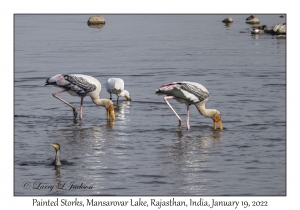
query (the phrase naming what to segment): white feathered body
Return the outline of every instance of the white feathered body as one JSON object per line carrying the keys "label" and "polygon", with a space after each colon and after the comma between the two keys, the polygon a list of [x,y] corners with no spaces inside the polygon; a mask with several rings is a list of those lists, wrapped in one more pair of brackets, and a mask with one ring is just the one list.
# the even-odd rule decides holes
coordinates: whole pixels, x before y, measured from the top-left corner
{"label": "white feathered body", "polygon": [[118,95],[119,97],[121,93],[124,89],[124,81],[122,79],[118,78],[109,78],[106,84],[106,89],[108,93],[112,93]]}
{"label": "white feathered body", "polygon": [[101,83],[95,78],[91,76],[79,74],[70,74],[66,75],[62,74],[59,74],[47,79],[46,84],[49,85],[53,85],[61,88],[67,90],[67,92],[73,96],[85,97],[86,96],[95,97],[99,96],[99,94],[101,90]]}
{"label": "white feathered body", "polygon": [[126,100],[131,100],[131,98],[128,91],[126,90],[124,90],[124,81],[120,78],[109,78],[106,84],[106,89],[108,93],[112,94],[116,94],[118,97],[121,96],[126,98]]}
{"label": "white feathered body", "polygon": [[198,83],[192,82],[183,81],[181,82],[175,82],[168,84],[161,85],[156,91],[157,94],[163,94],[176,97],[175,98],[175,99],[182,103],[195,104],[196,104],[203,101],[207,101],[209,97],[209,93],[207,89],[202,85]]}
{"label": "white feathered body", "polygon": [[214,129],[216,129],[216,123],[220,124],[219,125],[220,129],[223,129],[220,112],[215,109],[205,109],[205,105],[209,98],[209,93],[207,89],[202,85],[194,82],[183,81],[181,82],[175,82],[167,84],[161,85],[156,91],[157,94],[164,94],[168,96],[164,98],[166,102],[175,114],[179,120],[181,126],[181,119],[175,111],[167,101],[168,98],[174,98],[178,101],[187,105],[187,129],[190,129],[189,122],[189,105],[194,104],[201,115],[212,118],[214,122]]}

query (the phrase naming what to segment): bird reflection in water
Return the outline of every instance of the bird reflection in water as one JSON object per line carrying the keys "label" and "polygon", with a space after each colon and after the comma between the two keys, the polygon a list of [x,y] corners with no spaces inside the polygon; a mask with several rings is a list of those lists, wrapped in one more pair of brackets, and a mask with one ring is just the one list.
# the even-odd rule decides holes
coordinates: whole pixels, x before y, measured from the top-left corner
{"label": "bird reflection in water", "polygon": [[[196,137],[196,138],[200,139],[204,138],[208,138],[212,140],[220,140],[221,136],[222,130],[217,130],[209,128],[208,129],[210,130],[204,131],[205,133]],[[191,138],[195,140],[193,136],[194,133],[190,130],[186,130],[186,131],[184,134],[181,129],[182,126],[180,125],[178,125],[178,128],[176,130],[177,136],[178,134],[178,139],[181,139],[182,137],[186,137],[186,140],[189,140]],[[199,130],[203,130],[203,126],[202,128],[196,129]]]}
{"label": "bird reflection in water", "polygon": [[54,169],[56,171],[55,176],[56,174],[56,178],[61,178],[60,170],[60,166],[55,166]]}
{"label": "bird reflection in water", "polygon": [[183,137],[182,130],[181,132],[181,126],[177,126],[180,127],[180,128],[177,129],[176,132],[178,136],[179,140],[180,139]]}
{"label": "bird reflection in water", "polygon": [[130,113],[130,101],[123,101],[119,102],[119,104],[115,106],[115,114],[118,119],[119,120],[123,121],[127,120],[131,120],[130,119],[128,116],[125,120],[125,115]]}
{"label": "bird reflection in water", "polygon": [[213,139],[218,140],[220,140],[221,136],[221,131],[219,130],[213,130],[213,131],[212,135]]}
{"label": "bird reflection in water", "polygon": [[201,135],[199,135],[195,138],[198,139],[200,141],[206,140],[204,141],[206,142],[212,142],[213,144],[214,140],[220,140],[221,138],[221,132],[222,134],[221,130],[211,130],[210,132],[206,132]]}
{"label": "bird reflection in water", "polygon": [[[115,108],[114,106],[115,110],[114,108],[115,117],[119,119],[117,120],[122,122],[121,123],[125,121],[125,120],[129,120],[130,119],[125,119],[125,114],[127,114],[129,113],[129,109],[130,101],[120,101],[122,102],[118,102],[118,104],[114,104]],[[113,121],[107,120],[107,128],[110,129],[114,129],[115,121]]]}
{"label": "bird reflection in water", "polygon": [[106,128],[109,129],[114,129],[114,125],[115,123],[113,120],[112,122],[109,120],[107,120],[107,123]]}
{"label": "bird reflection in water", "polygon": [[184,139],[188,141],[191,140],[198,140],[202,141],[204,139],[209,139],[210,141],[215,140],[220,140],[221,138],[221,130],[212,130],[210,134],[206,133],[195,137],[193,137],[192,132],[191,134],[189,129],[188,131],[187,129],[186,134],[182,134],[184,133],[180,130],[182,129],[177,129],[176,132],[179,140],[180,140],[184,137],[186,138]]}

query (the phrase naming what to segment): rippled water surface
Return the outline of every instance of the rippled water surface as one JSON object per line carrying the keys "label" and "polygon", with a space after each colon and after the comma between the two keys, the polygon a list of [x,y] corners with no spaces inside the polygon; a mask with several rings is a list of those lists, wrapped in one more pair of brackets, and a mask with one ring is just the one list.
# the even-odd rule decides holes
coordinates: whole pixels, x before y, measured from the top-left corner
{"label": "rippled water surface", "polygon": [[[251,36],[251,25],[246,24],[245,20],[249,15],[231,15],[235,22],[228,26],[221,22],[227,15],[103,15],[107,23],[101,28],[92,28],[87,26],[87,20],[92,15],[15,15],[14,20],[14,174],[14,195],[286,195],[286,40],[268,34]],[[128,102],[121,98],[118,106],[114,95],[116,121],[107,124],[104,108],[95,106],[89,97],[84,98],[83,121],[74,120],[71,108],[51,96],[58,88],[44,85],[46,79],[60,73],[66,74],[75,73],[87,74],[96,77],[102,84],[101,98],[110,98],[105,89],[105,83],[109,77],[122,77],[125,82],[125,87],[130,93],[132,101]],[[193,105],[191,106],[190,131],[185,130],[186,106],[174,100],[168,100],[184,121],[182,128],[178,127],[178,121],[161,96],[155,95],[155,89],[162,84],[181,80],[199,82],[210,91],[210,99],[205,107],[220,110],[225,130],[213,130],[213,123],[211,119],[201,116]],[[54,160],[55,152],[50,144],[56,142],[61,145],[61,158],[73,163],[56,169],[49,164]],[[286,21],[278,15],[257,15],[261,23],[270,26]],[[71,181],[78,185],[92,186],[92,189],[77,189],[67,190],[56,187],[50,191],[47,186],[62,184],[70,186]],[[79,108],[80,98],[63,93],[59,96]]]}

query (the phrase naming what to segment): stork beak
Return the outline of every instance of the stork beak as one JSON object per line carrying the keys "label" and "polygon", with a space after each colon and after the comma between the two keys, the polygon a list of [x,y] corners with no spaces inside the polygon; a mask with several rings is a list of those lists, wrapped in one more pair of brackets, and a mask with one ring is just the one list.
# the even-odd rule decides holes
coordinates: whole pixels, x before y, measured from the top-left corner
{"label": "stork beak", "polygon": [[112,104],[110,104],[107,109],[107,120],[111,120],[110,119],[111,116],[112,120],[115,120],[114,107],[114,105]]}
{"label": "stork beak", "polygon": [[218,123],[220,130],[223,130],[223,127],[221,119],[220,121],[219,119]]}
{"label": "stork beak", "polygon": [[220,114],[216,115],[215,119],[214,117],[213,119],[214,123],[214,129],[216,129],[216,123],[218,123],[220,130],[223,130],[223,127],[221,119],[221,115]]}

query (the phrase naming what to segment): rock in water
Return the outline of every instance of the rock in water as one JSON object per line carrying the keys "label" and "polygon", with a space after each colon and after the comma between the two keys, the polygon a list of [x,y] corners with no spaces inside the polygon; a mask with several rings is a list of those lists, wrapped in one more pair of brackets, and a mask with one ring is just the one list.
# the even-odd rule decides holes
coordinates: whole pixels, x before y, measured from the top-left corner
{"label": "rock in water", "polygon": [[253,24],[259,24],[260,22],[258,18],[257,18],[253,15],[252,15],[247,18],[246,19],[246,23]]}
{"label": "rock in water", "polygon": [[105,19],[101,16],[91,16],[88,21],[87,24],[90,25],[94,25],[105,24]]}
{"label": "rock in water", "polygon": [[233,23],[233,19],[230,17],[229,17],[225,19],[221,22],[226,23]]}

